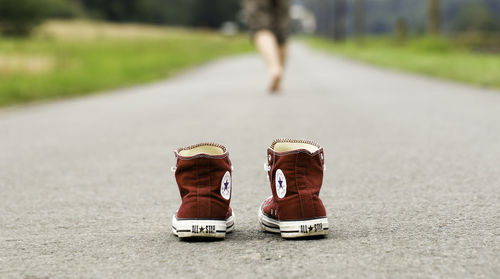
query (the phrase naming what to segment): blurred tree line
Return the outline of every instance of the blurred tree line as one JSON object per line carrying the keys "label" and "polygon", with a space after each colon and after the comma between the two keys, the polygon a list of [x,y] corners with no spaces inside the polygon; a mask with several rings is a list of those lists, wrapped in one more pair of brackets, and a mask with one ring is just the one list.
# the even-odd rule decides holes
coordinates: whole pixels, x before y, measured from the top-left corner
{"label": "blurred tree line", "polygon": [[135,22],[176,25],[217,28],[225,21],[236,21],[237,14],[240,9],[240,0],[113,0],[0,0],[0,31],[5,34],[16,35],[24,35],[29,33],[32,28],[47,18],[61,18],[84,17],[102,20],[121,22]]}
{"label": "blurred tree line", "polygon": [[123,22],[128,21],[152,23],[208,27],[213,28],[219,28],[222,22],[230,20],[235,20],[236,15],[240,8],[240,0],[218,0],[214,1],[200,0],[72,0],[79,2],[82,7],[93,17],[113,21],[119,21]]}
{"label": "blurred tree line", "polygon": [[[482,32],[500,32],[500,0],[308,0],[292,0],[296,3],[302,3],[315,14],[317,33],[340,40],[352,33],[361,38],[363,33],[388,33],[393,31],[396,25],[403,26],[417,33],[453,32],[477,31]],[[237,21],[237,15],[241,7],[241,0],[0,0],[0,32],[5,34],[20,35],[28,34],[32,28],[47,18],[66,18],[81,17],[120,22],[135,22],[217,28],[225,21]]]}
{"label": "blurred tree line", "polygon": [[364,33],[376,34],[393,32],[397,26],[417,34],[427,33],[431,34],[442,33],[459,33],[471,31],[476,32],[500,32],[500,0],[366,0],[302,0],[306,7],[315,13],[316,18],[317,34],[341,40],[351,34],[360,37]]}

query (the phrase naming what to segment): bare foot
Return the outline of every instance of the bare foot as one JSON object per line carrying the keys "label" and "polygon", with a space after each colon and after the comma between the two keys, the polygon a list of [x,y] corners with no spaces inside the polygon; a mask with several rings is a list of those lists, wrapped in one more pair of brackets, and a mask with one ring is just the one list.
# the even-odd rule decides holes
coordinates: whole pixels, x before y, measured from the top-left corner
{"label": "bare foot", "polygon": [[271,83],[269,89],[271,93],[277,93],[281,88],[281,81],[283,73],[283,69],[281,68],[276,68],[278,69],[271,70],[270,77],[271,75]]}

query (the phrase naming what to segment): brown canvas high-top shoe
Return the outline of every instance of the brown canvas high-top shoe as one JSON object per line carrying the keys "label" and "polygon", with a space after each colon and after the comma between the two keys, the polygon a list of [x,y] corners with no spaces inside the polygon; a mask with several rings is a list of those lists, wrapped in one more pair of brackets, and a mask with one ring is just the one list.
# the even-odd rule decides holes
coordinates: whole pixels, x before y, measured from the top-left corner
{"label": "brown canvas high-top shoe", "polygon": [[263,230],[280,234],[285,238],[294,238],[328,234],[328,222],[325,208],[319,196],[323,178],[324,160],[323,148],[311,141],[304,140],[276,139],[267,151],[268,158],[265,167],[268,172],[272,192],[272,196],[266,199],[259,208],[259,221]]}
{"label": "brown canvas high-top shoe", "polygon": [[224,146],[213,143],[203,143],[179,149],[175,151],[177,162],[175,169],[175,175],[182,200],[182,204],[172,219],[172,232],[180,238],[193,237],[224,238],[226,233],[232,232],[234,225],[234,216],[230,204],[232,185],[231,173],[232,173],[231,161],[229,159],[229,154]]}

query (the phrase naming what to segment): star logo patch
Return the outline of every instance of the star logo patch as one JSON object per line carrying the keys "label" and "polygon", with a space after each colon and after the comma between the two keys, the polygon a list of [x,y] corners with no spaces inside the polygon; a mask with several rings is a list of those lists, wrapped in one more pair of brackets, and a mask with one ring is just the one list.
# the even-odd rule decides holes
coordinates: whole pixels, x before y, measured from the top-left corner
{"label": "star logo patch", "polygon": [[221,181],[221,187],[220,191],[221,195],[224,199],[229,200],[231,195],[231,175],[229,171],[226,171]]}
{"label": "star logo patch", "polygon": [[281,169],[277,169],[275,175],[275,183],[276,191],[278,198],[283,198],[286,194],[287,186],[286,179]]}

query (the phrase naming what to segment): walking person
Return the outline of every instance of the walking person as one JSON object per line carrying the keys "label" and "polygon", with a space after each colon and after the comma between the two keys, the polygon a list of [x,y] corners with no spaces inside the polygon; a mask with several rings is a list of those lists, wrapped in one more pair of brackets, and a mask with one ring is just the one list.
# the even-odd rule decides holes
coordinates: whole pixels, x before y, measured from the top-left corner
{"label": "walking person", "polygon": [[281,87],[281,81],[283,76],[287,53],[287,48],[286,44],[288,33],[290,18],[289,14],[290,4],[290,0],[243,0],[245,14],[250,30],[253,41],[266,62],[268,66],[271,81],[270,83],[269,90],[274,93],[279,91]]}

